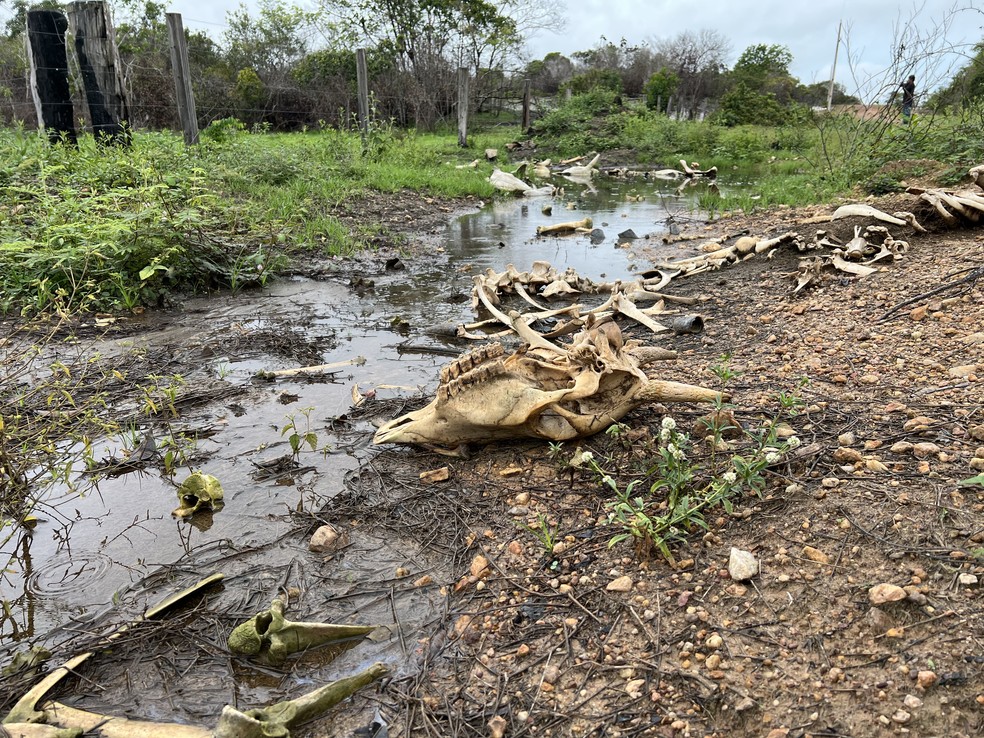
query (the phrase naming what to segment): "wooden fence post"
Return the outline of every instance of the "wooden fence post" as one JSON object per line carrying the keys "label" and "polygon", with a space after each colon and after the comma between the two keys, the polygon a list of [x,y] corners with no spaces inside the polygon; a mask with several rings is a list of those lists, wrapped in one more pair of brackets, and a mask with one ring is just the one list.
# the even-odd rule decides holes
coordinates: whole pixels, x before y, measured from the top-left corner
{"label": "wooden fence post", "polygon": [[458,74],[457,95],[458,115],[458,145],[463,148],[467,146],[467,130],[469,99],[469,71],[467,67],[458,67]]}
{"label": "wooden fence post", "polygon": [[26,41],[30,72],[30,85],[40,127],[47,131],[50,141],[56,141],[63,135],[74,144],[77,140],[69,84],[66,38],[68,23],[66,16],[59,10],[31,10],[26,13]]}
{"label": "wooden fence post", "polygon": [[359,48],[356,52],[358,115],[360,129],[362,138],[363,148],[365,148],[367,140],[369,124],[368,74],[367,69],[366,52],[364,48]]}
{"label": "wooden fence post", "polygon": [[525,78],[523,86],[522,111],[522,117],[521,126],[524,133],[530,129],[531,123],[531,112],[530,108],[531,96],[531,82],[529,78]]}
{"label": "wooden fence post", "polygon": [[167,13],[166,18],[170,42],[170,52],[175,93],[179,117],[186,146],[198,144],[199,134],[195,101],[191,81],[187,42],[184,32],[181,13]]}
{"label": "wooden fence post", "polygon": [[69,5],[69,21],[75,40],[75,47],[94,132],[98,138],[102,135],[116,143],[128,145],[130,141],[130,132],[127,127],[129,112],[114,31],[107,2],[74,2]]}

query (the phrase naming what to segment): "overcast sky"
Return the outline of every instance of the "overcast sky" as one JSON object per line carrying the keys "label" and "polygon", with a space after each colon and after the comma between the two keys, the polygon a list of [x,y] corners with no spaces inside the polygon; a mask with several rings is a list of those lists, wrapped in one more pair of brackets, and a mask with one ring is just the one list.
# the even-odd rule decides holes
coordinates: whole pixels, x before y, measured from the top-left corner
{"label": "overcast sky", "polygon": [[[540,33],[529,43],[530,58],[540,58],[554,50],[566,55],[596,46],[603,37],[617,44],[623,38],[632,46],[672,38],[685,31],[715,30],[731,42],[730,67],[746,47],[755,44],[782,44],[794,54],[790,72],[805,84],[829,80],[838,33],[838,23],[843,20],[842,43],[839,48],[836,78],[851,93],[859,92],[866,101],[878,94],[902,39],[910,49],[915,45],[912,32],[925,39],[937,39],[929,46],[941,48],[945,40],[968,53],[970,45],[984,39],[984,10],[980,0],[754,0],[559,0],[567,24],[563,33]],[[221,40],[227,12],[240,6],[240,0],[163,0],[169,12],[181,12],[186,28],[205,30],[216,40]],[[916,74],[920,91],[946,84],[965,59],[953,54],[942,63],[920,62],[906,72]],[[245,7],[256,8],[256,0],[246,0]]]}
{"label": "overcast sky", "polygon": [[[588,0],[560,0],[567,27],[560,33],[541,32],[529,42],[530,58],[540,58],[554,50],[566,55],[596,46],[604,38],[617,44],[624,38],[631,46],[672,38],[685,31],[715,30],[731,42],[730,67],[746,47],[755,44],[782,44],[794,54],[790,72],[805,84],[829,80],[837,42],[839,21],[843,24],[835,78],[851,93],[859,92],[864,99],[879,95],[901,40],[913,49],[913,32],[935,50],[949,42],[967,54],[970,45],[984,39],[984,14],[980,0],[852,0]],[[227,12],[239,6],[238,0],[170,0],[168,10],[182,13],[186,27],[206,30],[219,40]],[[906,72],[916,74],[921,91],[945,84],[966,59],[953,54],[942,62],[918,62]],[[253,0],[246,1],[246,7],[255,7]]]}

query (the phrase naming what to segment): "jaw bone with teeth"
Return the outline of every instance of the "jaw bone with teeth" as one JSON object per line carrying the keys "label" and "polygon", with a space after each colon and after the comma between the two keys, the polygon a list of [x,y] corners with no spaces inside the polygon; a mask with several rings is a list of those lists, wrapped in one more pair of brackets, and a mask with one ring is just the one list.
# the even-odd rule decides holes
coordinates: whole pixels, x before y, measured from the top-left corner
{"label": "jaw bone with teeth", "polygon": [[599,433],[636,407],[652,402],[679,402],[712,401],[722,398],[721,393],[693,385],[649,379],[641,367],[658,354],[631,342],[626,345],[616,324],[608,321],[578,334],[570,345],[525,347],[506,357],[500,344],[490,344],[460,357],[442,370],[436,397],[428,406],[385,423],[374,436],[373,443],[397,443],[444,447],[526,437],[558,442]]}

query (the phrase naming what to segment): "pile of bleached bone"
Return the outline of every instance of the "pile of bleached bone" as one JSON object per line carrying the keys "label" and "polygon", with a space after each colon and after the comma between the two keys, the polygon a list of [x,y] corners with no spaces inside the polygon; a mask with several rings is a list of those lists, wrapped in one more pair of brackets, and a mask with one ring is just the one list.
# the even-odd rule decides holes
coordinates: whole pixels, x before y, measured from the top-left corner
{"label": "pile of bleached bone", "polygon": [[[950,191],[939,189],[928,189],[909,187],[906,192],[918,195],[920,200],[927,202],[933,206],[944,222],[951,226],[957,226],[963,223],[978,224],[984,214],[984,196],[981,192],[965,190],[959,191]],[[984,163],[969,170],[969,174],[978,188],[984,190]]]}
{"label": "pile of bleached bone", "polygon": [[[704,242],[699,256],[657,264],[655,270],[630,282],[593,283],[569,269],[559,274],[548,262],[536,261],[530,271],[519,272],[511,263],[503,273],[490,270],[475,278],[472,303],[476,311],[483,307],[493,318],[459,327],[459,335],[484,341],[490,334],[475,332],[499,322],[509,329],[494,335],[498,336],[514,332],[534,347],[582,328],[586,318],[621,314],[650,328],[655,333],[667,333],[681,328],[668,321],[656,321],[656,316],[670,315],[666,303],[691,304],[695,301],[677,297],[662,292],[673,279],[713,270],[760,255],[771,259],[779,247],[792,247],[801,252],[817,252],[802,259],[796,272],[789,275],[796,280],[794,293],[819,282],[828,267],[862,278],[876,272],[878,262],[901,259],[909,248],[908,242],[891,234],[889,226],[907,227],[923,234],[926,230],[909,211],[886,213],[865,203],[842,205],[832,215],[807,221],[817,223],[853,217],[871,219],[880,223],[854,227],[854,237],[845,243],[826,230],[817,230],[809,240],[793,230],[772,238],[744,236],[726,245],[729,236]],[[907,191],[933,206],[946,225],[977,224],[984,215],[984,192],[911,188]],[[559,297],[570,297],[588,294],[608,294],[608,300],[591,309],[577,303],[561,308],[550,308],[539,301]],[[585,233],[591,229],[590,219],[538,229],[538,236],[550,233]],[[513,292],[535,309],[522,313],[500,309],[500,293]],[[536,320],[568,318],[550,333],[539,334],[531,326]],[[984,189],[984,163],[969,171],[977,187]],[[638,308],[636,302],[652,303],[648,308]]]}
{"label": "pile of bleached bone", "polygon": [[[490,269],[474,278],[472,305],[476,312],[486,311],[492,318],[458,327],[459,336],[480,341],[514,332],[532,347],[555,348],[549,340],[579,331],[588,323],[617,314],[627,317],[647,327],[655,333],[690,332],[701,327],[700,318],[695,316],[674,316],[666,308],[666,303],[694,304],[697,300],[665,294],[661,290],[680,274],[679,270],[656,271],[653,276],[642,276],[631,282],[594,282],[579,275],[571,268],[560,274],[547,261],[535,261],[531,270],[520,272],[511,264],[501,273]],[[609,294],[607,300],[592,309],[579,304],[551,309],[534,298],[534,294],[541,299],[579,295]],[[535,310],[522,313],[514,310],[504,311],[501,306],[502,292],[515,293]],[[539,333],[530,326],[536,321],[567,318],[548,333]],[[493,334],[475,332],[498,323],[505,325],[508,330]],[[654,318],[670,314],[671,321],[659,322]],[[649,308],[638,308],[637,302],[652,303]]]}

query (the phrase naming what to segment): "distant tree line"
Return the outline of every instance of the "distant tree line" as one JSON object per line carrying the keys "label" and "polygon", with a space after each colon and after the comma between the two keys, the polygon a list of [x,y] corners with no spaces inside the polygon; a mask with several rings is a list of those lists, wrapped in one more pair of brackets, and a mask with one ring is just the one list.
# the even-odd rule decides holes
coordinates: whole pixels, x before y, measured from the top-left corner
{"label": "distant tree line", "polygon": [[[830,82],[803,84],[788,72],[794,56],[787,46],[759,44],[747,47],[731,67],[729,40],[714,30],[691,31],[639,45],[602,39],[595,47],[566,56],[555,52],[533,61],[523,60],[524,43],[535,30],[559,28],[563,22],[559,0],[320,0],[302,7],[283,0],[263,0],[253,15],[242,6],[229,14],[220,40],[200,31],[186,31],[199,124],[234,117],[246,124],[287,131],[320,124],[350,126],[356,111],[356,48],[366,48],[374,114],[398,125],[428,129],[454,118],[457,68],[469,68],[473,109],[494,114],[519,98],[524,80],[530,79],[535,95],[578,94],[600,87],[628,97],[643,97],[650,109],[691,120],[711,113],[722,125],[787,123],[809,107],[826,106]],[[117,36],[136,127],[174,128],[176,117],[164,4],[147,0],[124,0],[114,3]],[[0,37],[0,119],[32,124],[34,114],[27,82],[24,33],[27,8],[60,8],[56,1],[2,3],[13,11]],[[936,98],[943,104],[963,104],[984,95],[984,42],[970,63]],[[833,104],[858,103],[840,84],[833,85]]]}

